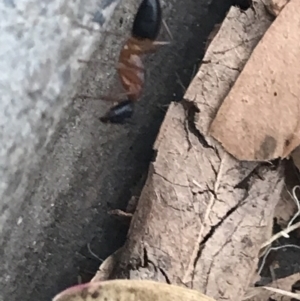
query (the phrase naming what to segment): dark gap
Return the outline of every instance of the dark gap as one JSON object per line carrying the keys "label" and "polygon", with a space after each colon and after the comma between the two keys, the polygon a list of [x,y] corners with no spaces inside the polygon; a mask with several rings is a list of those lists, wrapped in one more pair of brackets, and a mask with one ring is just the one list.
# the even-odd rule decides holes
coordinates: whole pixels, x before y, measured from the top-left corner
{"label": "dark gap", "polygon": [[171,282],[166,272],[161,268],[159,268],[160,271],[165,278],[167,284],[171,284]]}
{"label": "dark gap", "polygon": [[[294,247],[282,248],[278,250],[271,251],[267,257],[266,257],[264,266],[260,275],[262,277],[255,284],[256,287],[263,286],[267,285],[273,282],[272,275],[269,269],[273,269],[276,279],[281,279],[300,272],[300,264],[299,260],[300,250],[298,249],[300,247],[299,238],[299,231],[298,230],[289,233],[289,238],[282,237],[272,243],[272,247],[280,247],[286,245],[294,245],[298,247],[298,248]],[[276,220],[274,222],[273,233],[279,233],[282,229]],[[262,259],[261,257],[257,266],[260,267],[262,263]],[[300,218],[297,218],[294,223],[300,222]]]}
{"label": "dark gap", "polygon": [[[262,270],[261,275],[261,279],[254,284],[257,286],[262,286],[267,285],[273,281],[272,276],[270,272],[270,268],[272,268],[274,272],[276,279],[281,279],[300,272],[300,265],[299,258],[300,250],[297,248],[282,248],[282,249],[270,252],[270,253],[266,258],[266,262]],[[292,161],[284,159],[283,162],[280,160],[276,160],[272,161],[273,168],[277,168],[278,164],[284,163],[285,167],[285,175],[284,173],[285,184],[284,188],[291,192],[294,186],[299,185],[299,172]],[[289,238],[282,237],[272,243],[272,247],[278,247],[289,244],[290,245],[295,245],[300,247],[299,239],[300,237],[300,232],[298,228],[292,232],[289,233]],[[281,221],[277,220],[277,218],[274,218],[273,227],[273,235],[283,230],[284,227],[281,226]],[[263,261],[261,257],[258,264],[259,269]],[[294,224],[300,221],[300,217],[295,219]],[[300,197],[299,191],[297,191],[297,197]]]}
{"label": "dark gap", "polygon": [[[188,132],[192,133],[198,140],[201,145],[205,148],[209,148],[214,149],[211,145],[209,145],[205,138],[205,136],[197,129],[196,124],[196,114],[201,112],[200,111],[194,103],[188,100],[182,99],[181,103],[184,108],[186,113],[187,131],[187,136]],[[189,149],[192,147],[191,143],[189,142],[190,144]],[[188,136],[187,138],[189,140]]]}

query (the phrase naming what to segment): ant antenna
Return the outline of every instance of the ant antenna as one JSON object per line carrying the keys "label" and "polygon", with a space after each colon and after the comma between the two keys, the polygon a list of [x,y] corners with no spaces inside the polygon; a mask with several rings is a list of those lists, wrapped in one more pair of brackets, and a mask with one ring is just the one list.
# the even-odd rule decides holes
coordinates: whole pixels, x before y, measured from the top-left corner
{"label": "ant antenna", "polygon": [[173,41],[173,37],[171,32],[164,18],[162,21],[162,22],[165,29],[171,41],[172,39]]}

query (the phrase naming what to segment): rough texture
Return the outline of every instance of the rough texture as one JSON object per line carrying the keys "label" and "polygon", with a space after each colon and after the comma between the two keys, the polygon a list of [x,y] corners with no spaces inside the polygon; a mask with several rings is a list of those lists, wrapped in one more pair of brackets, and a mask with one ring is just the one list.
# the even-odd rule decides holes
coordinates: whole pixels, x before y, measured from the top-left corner
{"label": "rough texture", "polygon": [[[75,2],[69,1],[11,1],[0,2],[1,31],[0,36],[0,68],[1,72],[0,83],[1,98],[0,121],[1,136],[0,161],[0,194],[1,198],[0,209],[1,215],[0,224],[4,224],[11,214],[11,208],[16,205],[12,199],[16,199],[25,191],[26,171],[37,159],[40,152],[47,143],[57,123],[61,118],[63,107],[70,103],[70,96],[75,92],[73,88],[80,76],[78,58],[88,58],[95,48],[99,33],[95,35],[87,34],[87,30],[80,27],[80,24],[93,26],[92,19],[96,17],[101,25],[109,18],[118,1],[114,0],[106,1],[79,1]],[[2,240],[0,235],[0,245]]]}
{"label": "rough texture", "polygon": [[[96,47],[99,33],[91,34],[80,26],[90,26],[96,29],[110,18],[114,9],[119,1],[114,0],[104,1],[97,0],[89,1],[19,1],[9,0],[0,2],[0,71],[0,92],[1,96],[0,111],[0,136],[1,140],[0,153],[0,255],[2,259],[0,270],[0,300],[18,297],[5,295],[10,291],[24,295],[21,282],[17,284],[16,277],[22,278],[28,296],[34,285],[32,280],[38,266],[24,268],[28,263],[26,253],[36,254],[41,247],[36,239],[44,231],[44,227],[53,223],[52,213],[56,205],[55,194],[49,191],[53,185],[63,187],[62,177],[67,182],[66,174],[61,170],[49,184],[49,176],[43,172],[42,168],[36,167],[59,121],[63,118],[64,108],[71,103],[71,97],[76,92],[74,88],[79,79],[82,65],[78,63],[77,58],[89,58]],[[55,169],[60,169],[55,160],[50,164]],[[69,154],[66,154],[64,166],[66,167]],[[37,181],[45,181],[42,187]],[[46,161],[42,163],[46,167]]]}
{"label": "rough texture", "polygon": [[[288,156],[300,143],[299,105],[300,91],[300,74],[297,64],[300,54],[300,44],[297,39],[299,30],[298,19],[300,12],[300,0],[291,0],[284,8],[256,47],[236,82],[226,97],[210,127],[209,133],[222,144],[226,151],[239,160],[252,161],[268,161]],[[278,56],[279,53],[286,54]],[[256,70],[260,70],[259,75]]]}
{"label": "rough texture", "polygon": [[266,0],[264,3],[266,8],[269,13],[276,17],[277,16],[278,16],[281,11],[289,1],[290,0]]}
{"label": "rough texture", "polygon": [[256,15],[249,9],[245,15],[235,8],[231,9],[214,40],[209,47],[200,70],[188,89],[182,102],[170,106],[155,145],[157,155],[152,165],[129,230],[128,238],[113,276],[135,279],[152,279],[184,285],[198,290],[217,300],[241,300],[249,284],[258,261],[258,254],[261,244],[270,236],[274,209],[279,199],[283,183],[282,166],[265,166],[255,163],[239,162],[226,153],[219,144],[207,134],[209,126],[221,103],[236,79],[255,46],[269,26],[271,21],[261,2],[255,4]]}
{"label": "rough texture", "polygon": [[[209,1],[174,1],[163,2],[164,14],[174,37],[172,46],[163,48],[147,61],[148,74],[144,97],[141,101],[131,124],[121,127],[101,124],[98,119],[109,106],[98,100],[83,100],[77,97],[71,102],[71,98],[75,93],[96,95],[119,92],[114,67],[122,43],[126,38],[138,1],[122,1],[115,14],[109,29],[118,35],[105,35],[97,51],[91,55],[100,62],[86,66],[78,63],[76,59],[88,59],[97,45],[100,34],[83,29],[78,25],[94,26],[91,20],[93,16],[102,24],[102,16],[109,16],[117,2],[107,1],[66,1],[5,1],[0,4],[1,20],[1,58],[0,62],[1,70],[1,130],[0,173],[1,177],[0,228],[0,252],[2,263],[0,267],[0,300],[46,300],[62,289],[77,282],[78,262],[85,261],[86,245],[89,241],[93,250],[101,257],[105,257],[123,244],[126,229],[107,214],[107,210],[123,207],[130,196],[130,188],[143,174],[152,155],[151,147],[164,113],[164,108],[157,106],[182,97],[182,87],[176,83],[178,73],[183,83],[188,82],[195,62],[202,50],[205,39],[215,23],[222,19],[226,8]],[[81,82],[76,81],[81,73],[81,67],[84,74]],[[193,36],[202,37],[201,42],[193,40]],[[162,39],[168,38],[164,33]]]}
{"label": "rough texture", "polygon": [[211,299],[197,291],[188,289],[173,285],[171,285],[154,281],[148,281],[116,280],[110,280],[112,281],[98,282],[92,282],[72,287],[62,292],[53,299],[53,301],[129,301],[179,301],[183,300],[188,301],[216,301]]}

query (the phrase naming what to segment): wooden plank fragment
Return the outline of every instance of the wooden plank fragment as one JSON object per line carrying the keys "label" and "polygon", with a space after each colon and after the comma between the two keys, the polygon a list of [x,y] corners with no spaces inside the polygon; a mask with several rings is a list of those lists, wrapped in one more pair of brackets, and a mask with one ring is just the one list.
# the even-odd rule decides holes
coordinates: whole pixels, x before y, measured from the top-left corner
{"label": "wooden plank fragment", "polygon": [[264,2],[267,10],[268,10],[269,13],[276,17],[278,16],[281,11],[289,1],[290,0],[265,0]]}
{"label": "wooden plank fragment", "polygon": [[283,9],[257,46],[239,77],[220,108],[210,128],[211,135],[219,141],[227,151],[239,160],[262,161],[287,157],[300,143],[300,70],[299,66],[300,48],[299,30],[300,26],[300,0],[291,0]]}
{"label": "wooden plank fragment", "polygon": [[253,162],[239,162],[229,155],[215,140],[208,136],[208,128],[222,101],[230,89],[249,57],[253,49],[269,26],[271,21],[261,1],[255,4],[256,15],[250,10],[243,14],[236,8],[231,8],[217,35],[210,45],[200,69],[187,91],[183,101],[170,106],[154,147],[157,151],[156,159],[150,167],[148,177],[132,220],[126,243],[111,278],[149,279],[193,288],[217,300],[241,300],[257,264],[257,256],[261,244],[269,237],[274,208],[278,202],[282,185],[282,167],[273,168]]}

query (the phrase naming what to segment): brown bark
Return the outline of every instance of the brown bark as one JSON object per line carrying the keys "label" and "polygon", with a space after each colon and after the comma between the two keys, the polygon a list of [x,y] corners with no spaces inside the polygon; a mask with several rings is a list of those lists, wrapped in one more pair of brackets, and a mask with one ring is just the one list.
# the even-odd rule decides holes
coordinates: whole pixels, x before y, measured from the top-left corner
{"label": "brown bark", "polygon": [[300,14],[300,0],[291,0],[284,8],[265,34],[252,53],[242,72],[220,107],[210,127],[209,132],[229,153],[239,160],[252,161],[267,161],[279,158],[286,158],[300,143],[300,124],[299,120],[300,108],[299,102],[300,94],[300,87],[299,83],[300,73],[298,66],[300,51],[298,18]]}
{"label": "brown bark", "polygon": [[207,134],[209,126],[221,103],[236,79],[255,46],[271,22],[261,2],[256,3],[255,12],[248,10],[246,14],[233,7],[210,45],[200,69],[186,93],[185,98],[181,103],[171,104],[154,147],[157,151],[156,161],[151,164],[147,180],[131,223],[127,241],[118,258],[118,263],[111,278],[150,279],[194,288],[217,300],[240,300],[248,286],[258,261],[257,257],[261,244],[269,237],[274,209],[279,199],[282,186],[282,167],[263,164],[237,161],[222,149],[220,145]]}

